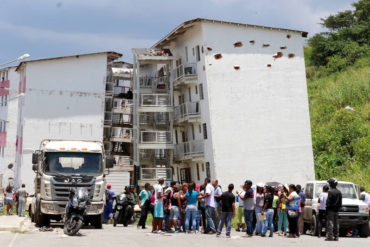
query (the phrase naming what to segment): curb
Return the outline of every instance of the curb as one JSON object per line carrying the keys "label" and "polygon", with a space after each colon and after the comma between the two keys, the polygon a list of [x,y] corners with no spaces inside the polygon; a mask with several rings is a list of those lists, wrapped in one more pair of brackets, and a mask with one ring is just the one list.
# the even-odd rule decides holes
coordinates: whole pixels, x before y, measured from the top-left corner
{"label": "curb", "polygon": [[21,231],[22,229],[23,227],[24,229],[24,224],[27,219],[27,217],[26,217],[21,221],[20,221],[18,226],[0,226],[0,231]]}

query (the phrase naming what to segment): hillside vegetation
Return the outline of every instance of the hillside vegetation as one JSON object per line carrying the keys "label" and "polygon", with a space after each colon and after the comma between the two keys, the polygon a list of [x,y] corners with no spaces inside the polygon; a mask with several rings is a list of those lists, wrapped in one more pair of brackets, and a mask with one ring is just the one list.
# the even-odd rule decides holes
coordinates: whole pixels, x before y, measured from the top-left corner
{"label": "hillside vegetation", "polygon": [[342,180],[351,181],[365,187],[370,191],[370,118],[354,112],[345,110],[345,106],[350,106],[360,112],[370,115],[370,54],[369,50],[370,44],[370,0],[361,0],[354,4],[355,10],[350,10],[322,19],[322,24],[330,31],[325,33],[317,34],[309,40],[309,46],[305,48],[306,66],[310,109],[312,136],[316,177],[318,179],[327,179],[332,176]]}

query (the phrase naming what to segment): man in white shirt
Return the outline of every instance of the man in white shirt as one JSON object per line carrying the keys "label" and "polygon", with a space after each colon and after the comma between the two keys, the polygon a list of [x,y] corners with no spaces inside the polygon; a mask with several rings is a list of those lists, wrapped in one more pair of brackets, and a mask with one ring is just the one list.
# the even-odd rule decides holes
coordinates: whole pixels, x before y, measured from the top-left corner
{"label": "man in white shirt", "polygon": [[321,237],[322,230],[322,226],[324,221],[325,218],[326,220],[326,203],[328,196],[329,185],[325,185],[324,184],[323,189],[322,193],[319,196],[318,202],[320,203],[319,209],[318,220],[318,237]]}
{"label": "man in white shirt", "polygon": [[214,187],[211,185],[210,180],[209,178],[206,178],[204,183],[205,189],[205,193],[203,196],[204,199],[205,197],[205,205],[206,207],[205,212],[206,210],[207,226],[206,233],[212,234],[216,233],[216,230],[212,216],[213,216],[215,209],[215,208]]}
{"label": "man in white shirt", "polygon": [[360,200],[365,201],[366,196],[367,194],[364,187],[361,187],[360,190]]}
{"label": "man in white shirt", "polygon": [[155,201],[154,208],[153,230],[153,233],[161,233],[161,230],[163,226],[163,214],[164,216],[163,207],[163,188],[164,180],[165,179],[161,178],[158,180],[158,184],[154,186]]}

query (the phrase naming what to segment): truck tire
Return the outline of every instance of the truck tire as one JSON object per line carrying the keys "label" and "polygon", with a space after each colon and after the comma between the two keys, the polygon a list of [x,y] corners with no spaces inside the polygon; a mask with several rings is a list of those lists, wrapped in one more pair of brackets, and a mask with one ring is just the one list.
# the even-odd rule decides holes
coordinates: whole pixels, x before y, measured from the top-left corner
{"label": "truck tire", "polygon": [[101,214],[96,216],[95,215],[93,222],[93,226],[94,224],[95,229],[102,229],[103,227],[103,214]]}
{"label": "truck tire", "polygon": [[29,205],[28,212],[29,212],[29,216],[31,220],[32,223],[35,222],[33,213],[32,212],[32,207],[33,206]]}
{"label": "truck tire", "polygon": [[36,207],[36,211],[34,215],[35,222],[37,227],[49,226],[50,224],[50,220],[48,216],[41,213],[40,204],[39,202],[38,205]]}
{"label": "truck tire", "polygon": [[367,238],[369,235],[369,225],[370,224],[366,223],[359,226],[359,236],[363,238]]}
{"label": "truck tire", "polygon": [[317,217],[314,213],[312,216],[311,228],[311,232],[312,236],[318,236],[318,224]]}

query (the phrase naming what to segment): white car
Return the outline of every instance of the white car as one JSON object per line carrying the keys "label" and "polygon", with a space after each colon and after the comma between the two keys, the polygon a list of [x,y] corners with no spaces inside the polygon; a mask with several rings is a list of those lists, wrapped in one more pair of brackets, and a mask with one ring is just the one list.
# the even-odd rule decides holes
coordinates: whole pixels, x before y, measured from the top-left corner
{"label": "white car", "polygon": [[[368,237],[369,233],[369,207],[363,201],[359,200],[358,192],[355,185],[350,182],[338,181],[337,189],[341,191],[342,195],[342,206],[339,212],[339,222],[341,235],[345,235],[348,229],[358,228],[360,237]],[[325,181],[310,181],[306,183],[305,188],[306,204],[303,211],[303,216],[305,224],[308,225],[311,230],[312,235],[318,235],[318,220],[319,204],[318,200],[319,196],[322,192],[323,186],[328,183]]]}

